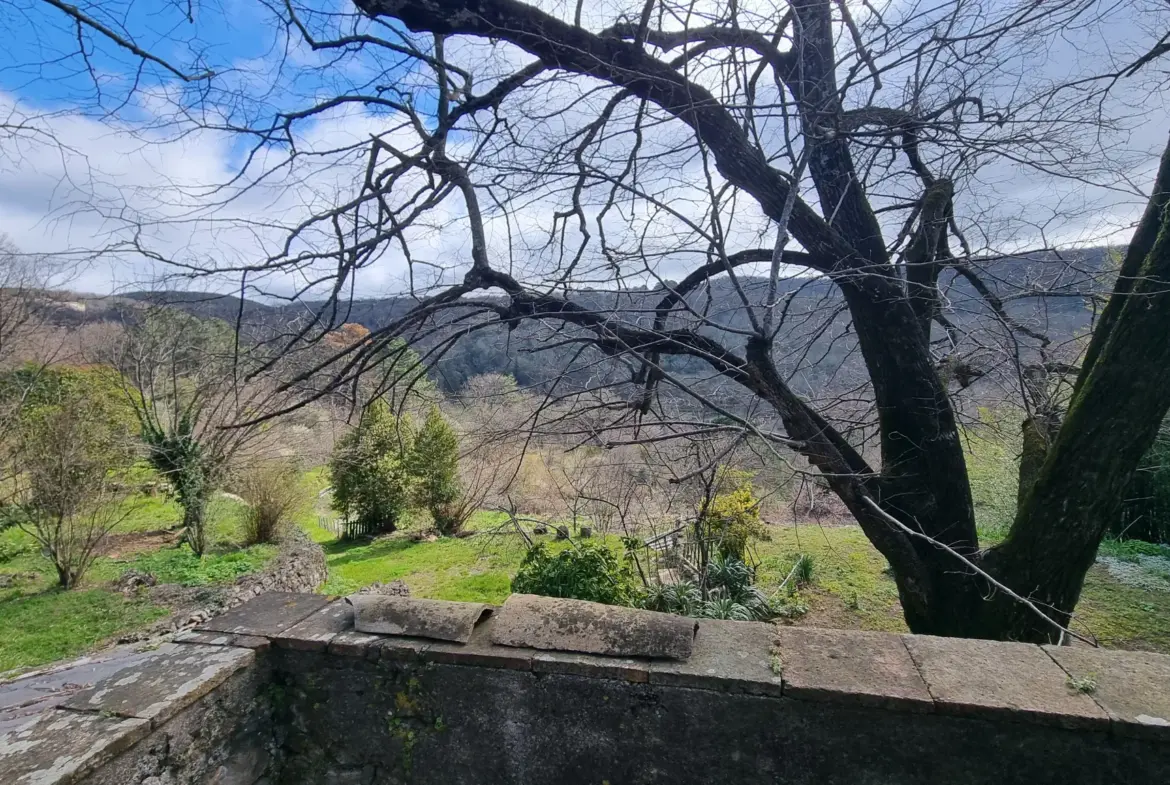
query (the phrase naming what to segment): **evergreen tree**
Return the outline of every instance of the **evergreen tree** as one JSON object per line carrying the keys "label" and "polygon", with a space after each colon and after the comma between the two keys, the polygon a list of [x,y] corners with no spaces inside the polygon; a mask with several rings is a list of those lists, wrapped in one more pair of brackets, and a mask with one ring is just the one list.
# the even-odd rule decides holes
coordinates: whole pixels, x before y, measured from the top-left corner
{"label": "evergreen tree", "polygon": [[444,535],[456,534],[464,522],[456,503],[462,494],[458,475],[458,441],[454,431],[437,406],[432,406],[416,439],[411,457],[412,470],[417,479],[415,499],[417,504],[430,512],[437,530]]}
{"label": "evergreen tree", "polygon": [[403,513],[409,508],[415,482],[408,461],[413,445],[413,433],[408,417],[396,417],[386,402],[378,398],[365,411],[359,426],[338,440],[330,461],[330,471],[333,490],[333,507],[349,521],[369,532],[394,532]]}

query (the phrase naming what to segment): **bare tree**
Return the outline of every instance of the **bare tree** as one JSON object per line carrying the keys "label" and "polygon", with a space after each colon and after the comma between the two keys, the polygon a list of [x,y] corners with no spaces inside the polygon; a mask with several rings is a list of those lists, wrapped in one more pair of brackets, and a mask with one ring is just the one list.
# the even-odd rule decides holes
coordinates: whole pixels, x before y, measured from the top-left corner
{"label": "bare tree", "polygon": [[[1109,177],[1111,120],[1089,101],[1061,102],[1038,70],[1047,44],[1073,28],[1088,29],[1114,8],[1086,0],[1008,3],[955,0],[928,7],[807,0],[721,7],[653,0],[612,9],[575,4],[553,12],[516,0],[358,0],[352,17],[297,2],[271,6],[297,43],[325,56],[337,90],[292,108],[218,111],[251,100],[202,70],[139,55],[198,87],[179,92],[174,124],[243,134],[256,145],[233,187],[259,187],[276,172],[327,159],[356,172],[355,188],[289,224],[271,223],[286,239],[266,258],[220,263],[152,250],[135,224],[134,247],[187,273],[238,277],[241,287],[282,274],[299,281],[293,299],[325,286],[330,296],[288,346],[342,325],[348,286],[391,247],[408,263],[415,305],[366,337],[291,378],[281,391],[324,377],[321,396],[369,371],[395,339],[423,345],[422,361],[435,363],[460,339],[496,327],[534,330],[546,351],[561,350],[575,372],[551,374],[549,401],[578,404],[595,444],[655,422],[678,437],[729,430],[802,456],[840,499],[893,568],[908,626],[918,633],[1049,641],[1062,638],[1100,539],[1117,509],[1120,491],[1170,405],[1170,344],[1142,339],[1163,332],[1170,309],[1161,286],[1167,173],[1163,170],[1080,370],[1071,405],[1006,541],[986,550],[979,543],[956,411],[957,393],[1002,367],[1014,372],[1050,351],[1046,335],[1024,320],[994,276],[1006,220],[980,204],[997,196],[980,177],[1007,165],[1071,181]],[[344,106],[364,106],[384,122],[385,129],[351,144],[303,154],[296,129]],[[1055,272],[1016,285],[1019,298],[1085,296],[1069,259],[1041,254]],[[831,355],[833,367],[856,355],[864,372],[821,395],[802,379]],[[953,299],[962,285],[1002,339],[956,323]],[[133,37],[70,10],[78,24],[133,52]],[[452,263],[425,243],[437,233],[469,238]],[[351,78],[341,65],[363,57],[379,76]],[[1046,217],[1027,216],[1041,238]]]}
{"label": "bare tree", "polygon": [[99,547],[107,535],[134,510],[126,493],[117,483],[117,470],[127,467],[134,451],[126,429],[102,407],[109,402],[78,391],[53,404],[42,404],[23,410],[13,430],[16,444],[8,457],[13,463],[12,475],[16,489],[9,517],[40,544],[56,569],[59,585],[67,590],[76,586],[99,554]]}
{"label": "bare tree", "polygon": [[223,485],[232,459],[272,434],[256,419],[280,406],[282,398],[274,393],[273,367],[263,345],[241,346],[239,337],[226,323],[216,320],[202,320],[176,310],[159,308],[150,310],[103,351],[103,358],[117,371],[127,397],[138,418],[149,461],[169,484],[183,511],[184,537],[196,554],[201,556],[210,544],[205,519],[209,502]]}
{"label": "bare tree", "polygon": [[274,542],[280,538],[283,527],[291,524],[290,518],[308,508],[309,494],[302,478],[302,469],[298,461],[267,458],[247,461],[233,472],[230,485],[248,505],[243,514],[244,545]]}

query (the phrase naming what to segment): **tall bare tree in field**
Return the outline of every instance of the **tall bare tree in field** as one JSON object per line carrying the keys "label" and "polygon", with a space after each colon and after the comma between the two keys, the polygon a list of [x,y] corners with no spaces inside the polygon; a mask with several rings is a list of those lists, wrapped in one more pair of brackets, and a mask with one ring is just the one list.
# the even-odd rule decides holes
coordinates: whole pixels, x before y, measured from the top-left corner
{"label": "tall bare tree in field", "polygon": [[[1011,297],[1082,295],[1060,287],[1070,263],[1048,255],[1058,272],[1009,297],[994,277],[1005,218],[989,208],[1002,167],[1067,182],[1108,179],[1108,134],[1123,124],[1087,99],[1068,100],[1042,65],[1053,41],[1093,27],[1119,8],[1087,1],[857,5],[833,0],[716,4],[678,2],[528,3],[515,0],[356,0],[352,15],[312,2],[270,3],[273,19],[302,57],[282,62],[282,69],[304,69],[315,89],[260,101],[202,63],[145,62],[181,78],[169,124],[237,135],[253,143],[231,189],[265,188],[272,177],[335,166],[331,200],[307,188],[304,212],[272,220],[263,230],[281,238],[252,259],[214,259],[151,247],[147,219],[135,219],[132,246],[189,274],[230,277],[258,292],[281,276],[296,282],[293,299],[324,289],[327,301],[289,345],[343,324],[350,285],[378,261],[392,255],[407,267],[414,307],[289,382],[329,375],[329,387],[351,383],[397,337],[420,341],[430,362],[481,329],[530,327],[592,371],[573,393],[591,404],[595,437],[654,427],[678,436],[728,428],[800,455],[842,501],[893,569],[908,626],[919,633],[1043,641],[1061,639],[1121,490],[1170,406],[1170,342],[1162,341],[1170,313],[1163,285],[1170,254],[1165,201],[1170,163],[1163,164],[1117,283],[1083,360],[1069,411],[1004,542],[986,549],[979,541],[954,400],[974,378],[1053,359],[1042,325],[1023,323]],[[837,348],[860,355],[865,374],[848,393],[822,398],[799,380],[810,354]],[[349,107],[364,112],[367,134],[308,149],[302,129]],[[974,293],[1000,342],[955,322],[950,291],[960,283]],[[70,17],[106,45],[127,46],[132,32],[106,24],[99,3]],[[1154,31],[1168,22],[1158,6],[1120,5]],[[730,292],[731,305],[708,296],[717,281]]]}

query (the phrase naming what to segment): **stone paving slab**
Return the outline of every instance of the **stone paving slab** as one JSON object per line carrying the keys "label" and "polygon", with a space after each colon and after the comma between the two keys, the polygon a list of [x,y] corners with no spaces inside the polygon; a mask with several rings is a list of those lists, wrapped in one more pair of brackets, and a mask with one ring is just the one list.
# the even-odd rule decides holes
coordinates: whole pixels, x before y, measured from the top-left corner
{"label": "stone paving slab", "polygon": [[149,720],[157,727],[228,679],[233,674],[255,662],[255,652],[250,649],[182,643],[163,646],[157,655],[123,670],[105,681],[74,695],[63,704],[64,708]]}
{"label": "stone paving slab", "polygon": [[1106,729],[1109,723],[1108,716],[1092,699],[1069,688],[1066,674],[1039,646],[1019,643],[909,635],[902,637],[926,684],[939,712],[1012,721],[1024,720],[1070,728]]}
{"label": "stone paving slab", "polygon": [[286,592],[271,592],[262,594],[224,614],[213,618],[195,629],[199,631],[243,634],[251,636],[272,637],[299,622],[331,602],[331,598],[323,595]]}
{"label": "stone paving slab", "polygon": [[139,643],[117,647],[64,664],[21,676],[0,685],[0,734],[29,722],[30,717],[62,704],[76,693],[113,675],[135,663],[153,656],[157,648]]}
{"label": "stone paving slab", "polygon": [[275,645],[285,648],[307,651],[324,651],[332,640],[340,633],[352,630],[354,626],[354,609],[349,603],[338,600],[318,610],[302,621],[273,636],[272,640]]}
{"label": "stone paving slab", "polygon": [[1043,650],[1059,664],[1072,680],[1091,679],[1092,689],[1087,694],[1108,713],[1117,734],[1170,742],[1170,656],[1147,652],[1111,650],[1065,646],[1045,646]]}
{"label": "stone paving slab", "polygon": [[327,646],[327,651],[331,654],[348,657],[354,657],[375,660],[379,658],[379,647],[384,637],[350,630],[339,633],[330,640]]}
{"label": "stone paving slab", "polygon": [[650,683],[671,686],[691,687],[778,697],[782,695],[782,662],[773,654],[778,631],[774,625],[760,622],[740,622],[704,619],[700,621],[691,656],[683,662],[653,662],[650,667]]}
{"label": "stone paving slab", "polygon": [[924,712],[934,711],[934,703],[928,690],[900,636],[883,633],[781,626],[777,630],[777,655],[781,661],[785,696],[799,699],[824,700],[870,706]]}
{"label": "stone paving slab", "polygon": [[695,635],[696,620],[676,615],[589,602],[522,594],[511,594],[498,614],[492,637],[493,642],[500,645],[625,657],[663,658],[684,660],[691,656]]}
{"label": "stone paving slab", "polygon": [[151,721],[135,718],[118,718],[89,713],[52,709],[0,735],[0,781],[5,785],[72,785],[148,735],[151,730]]}
{"label": "stone paving slab", "polygon": [[346,602],[352,605],[354,610],[354,627],[358,632],[389,635],[398,635],[464,643],[469,640],[476,625],[492,607],[482,603],[455,602],[394,596],[356,594],[346,598]]}

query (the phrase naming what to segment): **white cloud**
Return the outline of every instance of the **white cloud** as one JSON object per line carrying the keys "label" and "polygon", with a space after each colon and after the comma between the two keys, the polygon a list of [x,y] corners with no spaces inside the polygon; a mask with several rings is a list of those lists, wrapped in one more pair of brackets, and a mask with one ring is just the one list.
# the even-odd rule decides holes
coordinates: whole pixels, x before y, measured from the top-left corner
{"label": "white cloud", "polygon": [[[353,106],[335,110],[295,126],[299,158],[286,166],[286,149],[262,148],[238,181],[250,141],[235,134],[176,123],[175,93],[143,92],[128,119],[97,118],[57,107],[20,106],[25,115],[42,115],[37,122],[47,136],[11,135],[0,140],[0,229],[29,253],[68,254],[87,260],[73,287],[95,291],[143,288],[183,273],[183,264],[225,269],[279,255],[291,229],[312,214],[352,199],[364,176],[369,136],[388,133],[402,118]],[[481,183],[497,177],[514,200],[509,223],[484,194],[490,258],[536,282],[554,279],[563,254],[572,255],[577,237],[570,232],[567,249],[550,240],[555,212],[566,209],[570,179],[528,176],[526,172],[556,166],[568,173],[570,156],[547,157],[550,142],[568,143],[612,93],[589,79],[544,80],[508,105],[509,132],[523,144],[493,147],[475,173]],[[990,246],[1027,246],[1041,239],[1062,243],[1125,239],[1129,222],[1140,212],[1140,199],[1079,181],[1051,179],[1005,161],[981,169],[959,201],[960,219]],[[704,173],[693,148],[672,150],[689,136],[679,122],[656,123],[645,135],[638,172],[644,189],[688,220],[705,223]],[[611,244],[624,249],[645,248],[652,253],[685,246],[702,251],[681,220],[660,208],[619,199],[602,224]],[[457,268],[470,260],[470,243],[458,197],[450,197],[409,236],[419,281],[432,282],[438,268]],[[1163,144],[1166,110],[1159,96],[1116,142],[1119,163],[1100,172],[1145,187],[1155,160],[1149,152]],[[485,41],[449,41],[447,54],[476,74],[476,93],[532,59],[514,47]],[[403,289],[407,280],[405,259],[397,244],[388,243],[361,273],[356,291],[366,296]],[[742,198],[722,215],[733,249],[767,242],[768,223],[752,200]],[[332,262],[319,262],[254,281],[268,291],[286,293],[330,272]],[[595,243],[585,263],[597,278],[607,274],[596,249],[597,217],[610,188],[596,183],[585,193],[584,208]],[[596,29],[642,7],[638,2],[585,3],[586,24]],[[233,86],[273,84],[275,62],[261,60],[237,63]],[[629,134],[599,143],[598,166],[609,172],[622,171]],[[337,76],[341,84],[377,81],[358,58],[343,58]],[[1088,66],[1069,53],[1067,42],[1049,50],[1052,75]],[[329,61],[320,53],[296,45],[283,69],[318,67]],[[326,223],[299,237],[293,250],[328,247],[333,228]],[[267,107],[302,108],[314,97],[303,92],[265,94]],[[124,244],[139,230],[142,243],[179,266],[164,264],[127,251]],[[694,259],[675,255],[662,261],[661,276],[677,279]],[[1102,44],[1085,48],[1086,56],[1127,57],[1136,46],[1130,42],[1112,49]],[[408,150],[418,142],[408,130],[389,132],[393,144]],[[452,145],[452,156],[465,153],[476,137],[461,133]],[[407,200],[420,183],[419,176],[404,182],[393,198]],[[17,98],[0,94],[0,117],[16,112]],[[173,283],[227,289],[226,278]],[[628,130],[635,105],[631,102],[612,128]],[[563,17],[571,19],[575,3],[545,3]],[[229,115],[223,95],[210,116]],[[90,260],[90,253],[112,247],[119,251]],[[721,88],[710,70],[702,78],[712,88]],[[780,145],[777,122],[767,144]],[[759,3],[761,15],[773,6]]]}

